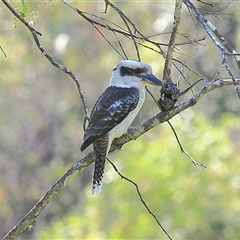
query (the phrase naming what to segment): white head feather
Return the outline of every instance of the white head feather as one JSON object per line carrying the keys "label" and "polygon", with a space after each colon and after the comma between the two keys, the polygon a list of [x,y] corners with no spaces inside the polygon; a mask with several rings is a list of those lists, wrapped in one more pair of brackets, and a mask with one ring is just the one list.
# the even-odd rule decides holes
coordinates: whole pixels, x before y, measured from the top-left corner
{"label": "white head feather", "polygon": [[[154,77],[152,74],[152,70],[151,66],[145,63],[140,62],[132,60],[121,60],[113,70],[109,85],[112,86],[122,87],[126,88],[135,87],[141,89],[147,84],[154,84],[153,82],[147,80],[149,79],[144,79],[144,75],[148,76],[152,76]],[[135,71],[139,71],[138,75]],[[155,85],[160,85],[158,84],[154,83]],[[124,71],[125,68],[125,73]]]}

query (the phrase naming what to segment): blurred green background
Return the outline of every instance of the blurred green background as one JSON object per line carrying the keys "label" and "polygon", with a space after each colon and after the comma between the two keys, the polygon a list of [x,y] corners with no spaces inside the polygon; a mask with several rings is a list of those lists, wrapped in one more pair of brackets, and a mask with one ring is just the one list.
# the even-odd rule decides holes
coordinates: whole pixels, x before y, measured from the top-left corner
{"label": "blurred green background", "polygon": [[[207,94],[196,106],[186,110],[171,120],[183,146],[192,157],[206,165],[206,169],[194,166],[188,158],[182,154],[171,130],[167,123],[161,124],[140,138],[125,145],[122,150],[111,154],[110,158],[117,166],[121,173],[137,183],[144,199],[173,239],[240,239],[240,143],[239,100],[233,87],[226,87]],[[83,132],[82,123],[84,112],[74,81],[60,70],[52,66],[38,50],[30,34],[22,24],[14,19],[9,10],[2,4],[0,8],[0,44],[6,54],[7,58],[0,51],[0,112],[0,237],[14,226],[65,171],[90,150],[81,153],[79,149],[82,142]],[[92,166],[90,166],[72,180],[39,216],[33,230],[24,233],[19,239],[168,239],[140,202],[134,186],[119,177],[108,162],[101,194],[93,197],[91,193]],[[112,70],[121,58],[92,26],[59,1],[34,1],[25,3],[29,9],[26,19],[34,22],[34,27],[44,35],[39,38],[44,48],[52,55],[55,60],[69,68],[79,78],[90,110],[103,90],[107,87]],[[152,39],[167,44],[172,25],[174,2],[164,1],[152,1],[130,2],[116,1],[115,3],[125,12],[146,36],[155,35]],[[221,54],[209,38],[198,44],[182,45],[176,50],[175,57],[210,81],[219,72],[221,78],[228,77],[225,70],[221,65]],[[206,15],[227,38],[231,45],[239,51],[240,5],[234,1],[231,5],[217,16]],[[102,13],[105,7],[103,1],[73,1],[72,4],[84,11],[92,13],[124,26],[116,12],[109,8],[107,14]],[[200,38],[206,35],[193,21],[187,9],[183,6],[182,19],[178,41],[179,43],[192,39]],[[143,61],[152,65],[154,74],[161,78],[165,59],[157,53],[140,46],[140,54]],[[147,94],[147,100],[133,125],[140,124],[160,111],[153,100]],[[119,36],[125,50],[130,59],[136,59],[136,53],[130,39]],[[193,83],[200,77],[184,67],[183,72],[188,82]],[[103,28],[99,28],[117,49],[121,51],[114,35]],[[229,56],[229,63],[235,76],[239,78],[239,70]],[[189,85],[181,78],[179,87],[183,89]],[[173,67],[173,77],[178,80],[180,73]],[[158,99],[159,89],[149,88]],[[218,2],[215,9],[220,10],[226,3]],[[198,3],[197,6],[206,10],[211,8]],[[181,102],[191,97],[190,93],[180,99]],[[21,2],[10,2],[17,7],[21,7]],[[194,92],[205,83],[201,82]]]}

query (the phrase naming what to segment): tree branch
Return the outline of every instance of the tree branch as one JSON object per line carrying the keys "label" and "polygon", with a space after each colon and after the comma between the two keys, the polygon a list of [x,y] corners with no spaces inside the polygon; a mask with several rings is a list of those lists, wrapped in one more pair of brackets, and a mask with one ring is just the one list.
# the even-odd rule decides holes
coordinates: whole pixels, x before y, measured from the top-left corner
{"label": "tree branch", "polygon": [[107,157],[107,159],[119,176],[123,179],[129,182],[135,186],[137,193],[142,203],[147,210],[148,212],[154,219],[158,225],[170,240],[172,240],[171,236],[170,236],[166,230],[160,222],[157,217],[151,210],[144,199],[143,198],[138,186],[135,182],[130,179],[126,177],[122,174],[121,173],[112,161]]}
{"label": "tree branch", "polygon": [[190,0],[183,0],[186,6],[190,8],[194,13],[197,19],[203,27],[208,35],[212,40],[217,47],[221,50],[222,56],[222,64],[225,68],[227,72],[232,79],[233,80],[236,91],[239,98],[240,100],[240,87],[236,80],[235,79],[226,59],[226,55],[230,55],[226,52],[225,47],[234,56],[238,66],[239,68],[239,62],[240,58],[236,54],[237,52],[229,45],[225,39],[211,22],[206,19],[198,10]]}
{"label": "tree branch", "polygon": [[25,21],[12,7],[6,0],[2,0],[2,1],[5,5],[21,22],[28,28],[31,33],[36,44],[38,48],[42,53],[48,60],[52,65],[60,69],[68,75],[73,79],[76,85],[81,99],[83,104],[85,114],[85,118],[89,117],[88,116],[88,111],[87,104],[85,98],[83,94],[82,88],[79,81],[75,75],[66,67],[64,65],[60,64],[53,59],[51,55],[47,53],[47,52],[43,47],[40,42],[38,38],[38,35],[42,36],[41,33],[40,33],[33,28],[32,28],[30,24]]}
{"label": "tree branch", "polygon": [[[108,24],[104,24],[100,22],[94,20],[88,17],[87,14],[76,7],[72,5],[66,0],[61,0],[63,3],[73,10],[88,22],[95,28],[97,27],[95,26],[99,26],[109,31],[111,31],[115,34],[117,33],[133,40],[137,55],[137,58],[140,59],[138,48],[136,44],[136,39],[143,41],[145,41],[154,45],[160,49],[159,53],[161,53],[164,57],[165,59],[166,55],[162,49],[161,49],[160,45],[165,45],[166,47],[166,44],[164,44],[150,40],[150,37],[148,37],[143,34],[138,30],[133,22],[121,11],[113,4],[109,1],[107,0],[105,1],[106,5],[104,13],[105,12],[106,12],[108,5],[112,4],[111,6],[114,10],[118,12],[118,13],[124,21],[127,26],[128,30],[128,31],[118,26],[117,27],[119,28],[116,28],[116,24],[113,23],[108,20],[100,18],[102,19],[100,20],[104,20],[113,24],[115,26],[113,27],[112,27]],[[132,33],[130,28],[129,27],[128,22],[132,27],[134,31],[134,33]]]}
{"label": "tree branch", "polygon": [[171,68],[174,50],[178,33],[178,29],[180,25],[181,15],[182,3],[184,2],[181,0],[176,0],[175,6],[174,17],[173,29],[172,30],[168,48],[167,54],[165,62],[164,70],[163,75],[163,79],[167,82],[172,82],[171,75]]}
{"label": "tree branch", "polygon": [[[129,129],[129,131],[121,137],[113,141],[110,152],[120,148],[129,141],[136,139],[151,129],[166,121],[167,121],[184,110],[194,105],[206,94],[214,89],[227,86],[231,86],[235,84],[240,84],[240,79],[217,79],[202,87],[202,89],[195,94],[192,98],[166,112],[161,112],[144,123],[134,128]],[[60,178],[53,185],[31,209],[2,239],[14,239],[21,235],[27,229],[34,225],[36,219],[48,204],[69,182],[74,176],[95,161],[95,157],[93,151],[88,154],[82,159],[78,161]],[[6,0],[1,0],[5,5],[30,31],[37,46],[41,52],[49,61],[52,65],[60,69],[73,78],[76,84],[84,106],[86,117],[87,115],[87,106],[79,81],[69,69],[53,60],[53,59],[42,46],[38,38],[41,34],[33,28],[23,19],[19,15]],[[124,31],[117,29],[113,29],[106,25],[95,22],[91,19],[87,18],[85,14],[76,8],[66,3],[66,0],[61,0],[66,4],[92,24],[92,25],[97,24],[107,29],[124,35],[131,38],[145,40],[160,48],[160,44],[155,42],[151,41],[136,31],[141,36],[139,36],[130,32]],[[175,41],[173,38],[172,45],[172,50],[168,54],[172,54],[174,49]],[[179,0],[178,5],[182,2]]]}
{"label": "tree branch", "polygon": [[[112,2],[108,0],[104,0],[106,5],[106,7],[104,13],[108,12],[107,11],[107,7],[110,6],[116,11],[121,18],[125,24],[127,28],[129,33],[132,35],[132,31],[128,23],[130,23],[133,28],[134,28],[135,32],[136,32],[137,29],[136,28],[132,21],[114,4]],[[141,61],[138,47],[134,36],[131,37],[134,44],[135,49],[137,54],[137,58],[140,62]]]}
{"label": "tree branch", "polygon": [[[195,105],[204,95],[213,90],[219,88],[233,85],[232,79],[218,79],[211,82],[205,86],[199,91],[191,98],[183,103],[175,107],[167,112],[162,112],[151,118],[141,125],[134,128],[129,129],[129,131],[121,137],[114,140],[110,150],[110,152],[119,149],[128,142],[136,139],[151,129],[166,121],[170,119],[184,110],[190,107]],[[82,159],[78,161],[60,178],[57,181],[18,223],[4,236],[2,240],[10,240],[15,239],[23,233],[28,227],[33,225],[36,219],[41,212],[48,204],[70,181],[76,173],[81,171],[95,161],[95,157],[93,151],[88,154]],[[240,78],[235,80],[240,84]]]}

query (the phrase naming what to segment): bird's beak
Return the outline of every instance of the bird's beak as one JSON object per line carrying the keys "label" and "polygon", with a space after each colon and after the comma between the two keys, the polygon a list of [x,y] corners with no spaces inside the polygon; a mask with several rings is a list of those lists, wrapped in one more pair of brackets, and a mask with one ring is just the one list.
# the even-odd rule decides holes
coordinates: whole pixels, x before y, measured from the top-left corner
{"label": "bird's beak", "polygon": [[157,77],[152,74],[140,74],[139,77],[140,77],[148,82],[153,85],[157,85],[161,86],[163,85],[162,81],[157,78]]}

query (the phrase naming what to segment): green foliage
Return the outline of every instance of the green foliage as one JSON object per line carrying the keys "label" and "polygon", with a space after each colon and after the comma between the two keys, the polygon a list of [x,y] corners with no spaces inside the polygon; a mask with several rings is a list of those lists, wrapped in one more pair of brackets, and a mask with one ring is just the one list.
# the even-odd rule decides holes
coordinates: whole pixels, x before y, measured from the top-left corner
{"label": "green foliage", "polygon": [[[161,125],[141,138],[124,146],[122,150],[109,156],[115,163],[123,174],[137,183],[144,199],[173,239],[240,239],[239,220],[239,201],[240,193],[239,174],[240,164],[238,158],[240,143],[240,125],[237,118],[229,114],[222,117],[218,124],[210,122],[198,114],[194,114],[190,109],[172,120],[172,121],[184,147],[195,159],[205,164],[207,168],[193,166],[186,156],[180,153],[179,148],[170,129],[167,124]],[[125,180],[121,180],[109,164],[107,164],[107,170],[102,191],[99,195],[92,197],[90,193],[90,185],[85,192],[86,200],[73,208],[71,212],[66,211],[65,218],[57,220],[37,235],[39,239],[167,239],[154,220],[143,206],[136,192],[135,187]]]}
{"label": "green foliage", "polygon": [[[35,21],[37,17],[37,15],[36,11],[32,10],[31,5],[30,7],[29,2],[27,2],[27,6],[25,0],[21,0],[21,6],[14,5],[16,4],[12,2],[12,3],[15,7],[16,11],[19,13],[20,17],[26,21],[31,25],[33,25],[33,21]],[[18,21],[18,20],[14,15],[13,20],[14,18],[14,24],[16,28]]]}
{"label": "green foliage", "polygon": [[21,0],[22,6],[22,8],[18,9],[19,11],[20,16],[24,19],[26,20],[27,15],[30,11],[30,8],[25,5],[25,1],[23,0]]}
{"label": "green foliage", "polygon": [[[177,239],[213,239],[240,238],[237,224],[239,220],[239,149],[239,113],[234,86],[214,91],[204,97],[198,105],[198,111],[205,115],[206,120],[189,110],[176,117],[172,121],[186,150],[196,159],[207,165],[207,169],[195,167],[180,151],[169,127],[165,124],[156,128],[139,139],[124,146],[122,151],[110,155],[122,173],[137,182],[145,200],[171,235]],[[1,12],[0,44],[8,58],[1,54],[0,109],[1,113],[0,126],[0,237],[13,227],[65,171],[77,160],[85,155],[79,151],[83,136],[82,122],[83,110],[74,82],[65,74],[51,65],[35,46],[31,34],[19,23],[15,29],[12,19],[12,13],[1,4],[0,8]],[[101,195],[92,198],[90,191],[92,169],[89,167],[70,183],[63,190],[38,217],[34,228],[21,237],[22,239],[85,238],[149,238],[162,239],[166,238],[141,203],[132,185],[120,179],[108,163]],[[55,60],[69,68],[80,80],[90,110],[99,95],[108,84],[110,73],[115,64],[121,57],[117,54],[94,28],[60,1],[31,1],[11,2],[25,20],[32,24],[43,35],[39,39],[42,45],[52,56]],[[116,1],[116,3],[132,20],[140,30],[157,41],[167,44],[172,26],[174,5],[168,1],[144,1],[136,5],[136,1]],[[218,49],[214,47],[210,38],[198,44],[179,45],[175,57],[210,80],[219,72],[224,76],[221,64],[221,55]],[[233,46],[239,49],[239,4],[233,2],[226,10],[228,14],[222,14],[221,18],[215,18],[214,23],[224,35],[228,36]],[[104,1],[73,1],[72,4],[84,11],[107,18],[111,21],[125,28],[121,18],[110,7],[107,14],[101,14],[105,7]],[[179,43],[206,35],[201,28],[197,29],[185,7],[178,42]],[[165,60],[157,53],[140,46],[141,60],[152,64],[155,74],[161,78]],[[137,117],[135,124],[139,124],[159,111],[148,96],[141,112],[141,117]],[[130,38],[118,37],[129,58],[136,59],[136,53]],[[118,40],[113,33],[99,28],[113,45],[120,51]],[[183,68],[184,75],[190,84],[194,83],[199,77]],[[179,72],[173,67],[173,79],[179,79]],[[189,86],[184,80],[180,80],[181,90]],[[237,114],[219,117],[224,112],[232,112]],[[219,1],[217,8],[221,9],[226,3]],[[159,97],[159,90],[156,89],[154,96]],[[235,75],[239,75],[239,69],[235,69]],[[192,97],[191,93],[185,98]]]}

